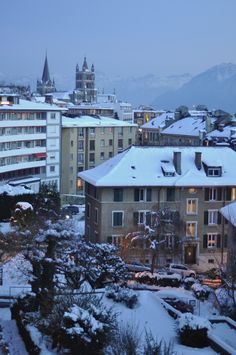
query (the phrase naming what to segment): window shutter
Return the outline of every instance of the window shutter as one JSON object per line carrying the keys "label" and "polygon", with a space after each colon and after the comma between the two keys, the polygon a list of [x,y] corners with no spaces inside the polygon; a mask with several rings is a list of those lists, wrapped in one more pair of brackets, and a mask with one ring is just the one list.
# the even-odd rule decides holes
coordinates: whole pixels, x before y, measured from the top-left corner
{"label": "window shutter", "polygon": [[224,236],[224,248],[227,248],[228,237],[226,233]]}
{"label": "window shutter", "polygon": [[217,191],[217,199],[218,201],[222,201],[222,188],[218,188]]}
{"label": "window shutter", "polygon": [[208,225],[208,211],[204,211],[204,225]]}
{"label": "window shutter", "polygon": [[146,200],[149,201],[153,200],[152,199],[152,189],[151,188],[147,188],[147,196]]}
{"label": "window shutter", "polygon": [[218,210],[218,219],[217,224],[221,224],[221,214]]}
{"label": "window shutter", "polygon": [[228,187],[226,189],[226,199],[227,201],[231,201],[231,189],[232,188]]}
{"label": "window shutter", "polygon": [[207,248],[207,234],[204,234],[203,237],[203,248]]}
{"label": "window shutter", "polygon": [[112,244],[112,236],[108,236],[107,239],[107,243]]}
{"label": "window shutter", "polygon": [[137,225],[138,223],[138,214],[139,216],[138,212],[134,212],[133,215],[133,221],[134,225]]}
{"label": "window shutter", "polygon": [[219,234],[217,234],[217,248],[220,248],[221,246],[221,235]]}
{"label": "window shutter", "polygon": [[224,223],[227,224],[228,224],[228,219],[224,218]]}
{"label": "window shutter", "polygon": [[147,224],[150,228],[151,226],[151,212],[147,212],[146,215],[146,226]]}
{"label": "window shutter", "polygon": [[134,189],[134,201],[139,201],[139,189]]}
{"label": "window shutter", "polygon": [[205,188],[205,201],[209,201],[209,188]]}

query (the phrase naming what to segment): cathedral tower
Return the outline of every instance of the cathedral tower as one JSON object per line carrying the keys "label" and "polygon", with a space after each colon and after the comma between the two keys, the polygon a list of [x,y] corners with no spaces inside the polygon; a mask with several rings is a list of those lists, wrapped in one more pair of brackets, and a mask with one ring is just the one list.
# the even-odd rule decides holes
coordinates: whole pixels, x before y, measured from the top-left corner
{"label": "cathedral tower", "polygon": [[51,80],[50,78],[48,62],[47,58],[47,54],[46,53],[45,59],[43,71],[42,78],[41,80],[37,80],[37,91],[40,95],[44,95],[48,93],[54,92],[56,91],[55,84],[54,80]]}
{"label": "cathedral tower", "polygon": [[76,70],[76,88],[75,88],[78,94],[77,97],[80,102],[95,102],[96,100],[97,95],[97,91],[95,88],[95,71],[93,63],[90,70],[89,69],[87,62],[86,57],[84,57],[84,61],[82,66],[82,70],[79,70],[79,67],[77,63]]}

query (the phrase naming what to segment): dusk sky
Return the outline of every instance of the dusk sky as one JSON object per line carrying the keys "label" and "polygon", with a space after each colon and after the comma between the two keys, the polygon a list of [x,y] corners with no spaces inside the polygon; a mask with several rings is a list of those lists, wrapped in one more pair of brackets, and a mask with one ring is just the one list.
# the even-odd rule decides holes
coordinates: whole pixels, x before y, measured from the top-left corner
{"label": "dusk sky", "polygon": [[236,63],[236,31],[235,22],[236,0],[104,0],[41,0],[37,1],[27,0],[14,0],[2,2],[0,27],[1,31],[1,60],[0,78],[29,77],[41,78],[45,53],[47,49],[51,77],[68,77],[73,88],[75,66],[77,62],[81,65],[86,54],[89,66],[94,63],[96,70],[103,72],[107,75],[140,76],[150,73],[161,75],[188,73],[195,74],[201,72],[214,65],[224,62],[231,62]]}

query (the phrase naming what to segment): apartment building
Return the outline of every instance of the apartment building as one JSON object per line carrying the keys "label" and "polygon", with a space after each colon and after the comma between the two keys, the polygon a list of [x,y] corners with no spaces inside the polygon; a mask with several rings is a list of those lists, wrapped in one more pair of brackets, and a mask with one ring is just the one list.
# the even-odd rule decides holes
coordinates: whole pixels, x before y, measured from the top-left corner
{"label": "apartment building", "polygon": [[38,103],[20,99],[18,95],[0,93],[0,185],[8,182],[30,185],[32,180],[37,181],[56,183],[60,189],[60,165],[61,133],[61,110],[56,106]]}
{"label": "apartment building", "polygon": [[[197,269],[205,270],[217,266],[217,263],[225,263],[227,246],[227,222],[220,216],[219,209],[236,198],[236,175],[235,164],[236,154],[232,149],[211,147],[132,147],[104,163],[94,169],[79,173],[79,177],[85,181],[86,203],[86,235],[89,240],[99,242],[111,242],[123,248],[128,233],[138,231],[140,226],[150,222],[150,214],[157,213],[161,216],[162,229],[156,230],[156,236],[160,244],[158,251],[157,264],[164,265],[168,262],[182,262],[193,265]],[[142,262],[150,262],[151,256],[150,248],[144,246],[142,255],[131,245],[130,250],[131,260],[137,260],[138,254]],[[165,218],[167,210],[169,217]]]}
{"label": "apartment building", "polygon": [[137,124],[139,125],[137,126],[141,126],[148,122],[152,119],[159,116],[160,114],[165,113],[165,111],[159,110],[155,110],[149,107],[144,107],[142,106],[138,109],[133,110],[133,122]]}
{"label": "apartment building", "polygon": [[63,117],[62,122],[62,178],[61,193],[70,195],[83,194],[84,190],[83,181],[78,177],[78,173],[85,170],[93,168],[131,146],[135,143],[137,125],[107,117],[97,116],[82,116],[74,118]]}

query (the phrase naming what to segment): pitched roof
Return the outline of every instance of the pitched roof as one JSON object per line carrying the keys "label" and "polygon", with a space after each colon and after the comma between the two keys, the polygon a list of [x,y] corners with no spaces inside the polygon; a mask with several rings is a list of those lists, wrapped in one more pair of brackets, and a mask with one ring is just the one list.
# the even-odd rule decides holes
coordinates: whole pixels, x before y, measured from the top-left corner
{"label": "pitched roof", "polygon": [[49,69],[48,64],[47,55],[46,53],[45,59],[43,72],[42,77],[42,82],[45,83],[49,81],[50,81]]}
{"label": "pitched roof", "polygon": [[236,202],[234,202],[227,205],[220,209],[220,213],[231,223],[236,227]]}
{"label": "pitched roof", "polygon": [[[175,186],[236,186],[236,171],[235,166],[236,152],[229,148],[205,147],[139,147],[133,146],[98,166],[92,169],[79,173],[79,177],[96,186]],[[199,171],[195,164],[195,152],[202,152],[202,161],[218,162],[219,155],[222,162],[222,176],[217,177],[207,176],[203,164]],[[181,152],[181,175],[175,173],[175,176],[164,176],[162,167],[164,162],[169,162],[168,169],[172,171],[174,152]]]}

